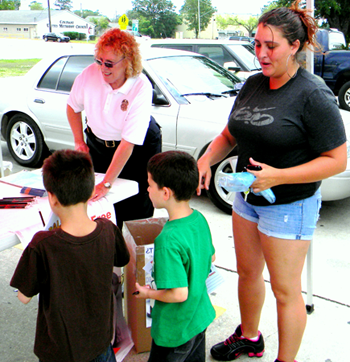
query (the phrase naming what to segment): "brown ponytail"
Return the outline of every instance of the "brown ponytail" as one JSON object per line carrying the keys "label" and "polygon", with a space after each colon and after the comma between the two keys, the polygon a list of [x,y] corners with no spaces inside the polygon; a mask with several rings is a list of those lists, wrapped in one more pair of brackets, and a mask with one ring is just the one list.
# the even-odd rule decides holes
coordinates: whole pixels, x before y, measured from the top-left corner
{"label": "brown ponytail", "polygon": [[259,24],[276,26],[291,45],[297,40],[301,41],[298,53],[306,48],[317,47],[316,34],[318,27],[315,19],[310,14],[310,10],[300,8],[299,4],[301,0],[296,0],[290,8],[281,7],[270,10],[262,15],[259,20]]}

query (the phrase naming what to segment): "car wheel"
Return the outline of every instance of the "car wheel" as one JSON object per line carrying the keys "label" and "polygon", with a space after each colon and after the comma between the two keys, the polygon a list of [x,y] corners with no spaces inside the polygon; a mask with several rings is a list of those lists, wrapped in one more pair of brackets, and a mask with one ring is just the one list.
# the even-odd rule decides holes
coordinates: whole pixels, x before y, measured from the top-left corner
{"label": "car wheel", "polygon": [[237,155],[235,150],[230,153],[228,157],[219,163],[211,167],[212,175],[209,188],[207,192],[208,196],[215,206],[216,206],[221,210],[228,214],[232,214],[232,209],[233,201],[235,196],[235,192],[228,192],[218,184],[219,178],[223,176],[227,173],[234,173],[236,168],[237,160]]}
{"label": "car wheel", "polygon": [[345,110],[350,111],[350,81],[348,82],[346,82],[340,89],[338,95],[338,100],[341,108]]}
{"label": "car wheel", "polygon": [[17,114],[11,118],[7,127],[6,137],[8,148],[12,156],[17,163],[23,166],[32,167],[40,167],[44,158],[47,154],[47,148],[44,142],[42,134],[39,128],[31,118],[25,115]]}
{"label": "car wheel", "polygon": [[61,42],[61,39],[59,38],[56,40],[59,42]]}
{"label": "car wheel", "polygon": [[48,40],[49,39],[45,37],[44,39],[46,43]]}

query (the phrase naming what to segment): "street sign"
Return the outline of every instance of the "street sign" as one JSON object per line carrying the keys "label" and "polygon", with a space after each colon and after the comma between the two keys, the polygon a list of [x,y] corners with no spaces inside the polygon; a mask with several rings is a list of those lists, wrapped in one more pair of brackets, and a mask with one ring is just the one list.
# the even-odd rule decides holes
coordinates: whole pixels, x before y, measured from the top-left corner
{"label": "street sign", "polygon": [[121,30],[126,30],[128,25],[129,20],[128,19],[126,15],[124,15],[126,14],[122,15],[119,19],[118,23],[120,27]]}
{"label": "street sign", "polygon": [[134,32],[138,32],[139,19],[138,21],[138,19],[136,20],[132,20],[132,31]]}

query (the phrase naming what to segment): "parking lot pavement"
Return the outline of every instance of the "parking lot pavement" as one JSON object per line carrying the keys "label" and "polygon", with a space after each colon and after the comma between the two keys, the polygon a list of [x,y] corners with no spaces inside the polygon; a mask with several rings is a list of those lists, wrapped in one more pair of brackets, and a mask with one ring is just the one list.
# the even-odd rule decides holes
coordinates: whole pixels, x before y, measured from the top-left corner
{"label": "parking lot pavement", "polygon": [[[37,309],[37,296],[28,305],[24,305],[17,300],[16,293],[8,284],[21,253],[18,248],[11,248],[0,253],[0,336],[0,362],[37,362],[38,360],[33,353],[33,347]],[[301,348],[298,355],[298,362],[342,362],[346,361],[348,339],[350,328],[350,311],[349,307],[321,298],[315,298],[315,312],[308,316],[308,323]],[[207,354],[206,361],[214,361],[210,356],[210,347],[228,337],[239,323],[239,311],[237,299],[237,275],[234,271],[220,270],[226,282],[210,297],[220,314],[219,317],[210,325],[207,331]],[[260,327],[265,339],[265,354],[259,361],[273,362],[276,357],[277,349],[277,334],[275,304],[269,283],[266,281],[267,293]],[[148,360],[148,353],[137,354],[132,350],[124,360],[126,362],[142,362]],[[242,355],[238,361],[243,362],[253,361],[252,359]],[[348,285],[348,281],[344,282]]]}

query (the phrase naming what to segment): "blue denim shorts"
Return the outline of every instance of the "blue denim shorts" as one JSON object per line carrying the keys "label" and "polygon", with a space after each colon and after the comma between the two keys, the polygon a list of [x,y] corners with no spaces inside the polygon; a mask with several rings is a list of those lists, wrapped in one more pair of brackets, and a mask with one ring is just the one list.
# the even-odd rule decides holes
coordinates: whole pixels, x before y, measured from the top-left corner
{"label": "blue denim shorts", "polygon": [[263,206],[254,206],[243,200],[242,194],[237,192],[233,205],[233,211],[243,218],[258,224],[258,230],[268,236],[282,239],[297,240],[311,240],[313,236],[319,216],[319,212],[321,207],[321,193],[319,188],[312,197],[287,204]]}

